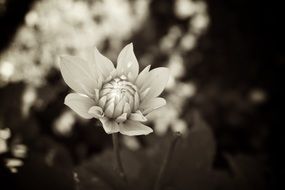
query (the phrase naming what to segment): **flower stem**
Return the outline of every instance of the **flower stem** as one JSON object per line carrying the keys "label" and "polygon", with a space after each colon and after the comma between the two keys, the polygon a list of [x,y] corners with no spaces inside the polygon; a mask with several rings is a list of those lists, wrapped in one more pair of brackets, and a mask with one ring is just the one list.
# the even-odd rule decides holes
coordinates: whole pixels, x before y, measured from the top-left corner
{"label": "flower stem", "polygon": [[78,173],[74,172],[73,173],[73,177],[75,184],[75,189],[78,190],[80,189],[79,185],[80,181],[78,175]]}
{"label": "flower stem", "polygon": [[175,134],[174,132],[174,136],[170,144],[169,148],[160,168],[158,176],[155,183],[154,190],[160,190],[162,186],[162,181],[164,177],[167,167],[171,159],[171,157],[174,151],[175,147],[177,143],[177,142],[181,136],[181,134],[180,132],[176,132]]}
{"label": "flower stem", "polygon": [[119,147],[119,133],[114,133],[112,134],[113,146],[114,153],[115,163],[116,161],[115,169],[118,173],[121,178],[127,183],[127,179],[124,171],[121,159]]}

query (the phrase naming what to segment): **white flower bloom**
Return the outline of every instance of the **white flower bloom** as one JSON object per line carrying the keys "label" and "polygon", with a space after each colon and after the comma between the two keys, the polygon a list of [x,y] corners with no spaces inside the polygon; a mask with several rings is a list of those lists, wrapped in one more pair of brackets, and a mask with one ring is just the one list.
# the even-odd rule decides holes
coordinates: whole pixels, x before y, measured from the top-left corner
{"label": "white flower bloom", "polygon": [[66,96],[65,100],[65,104],[75,111],[79,115],[87,119],[96,118],[100,120],[106,133],[110,134],[119,132],[122,134],[130,136],[141,135],[146,135],[154,131],[151,128],[141,123],[147,121],[145,116],[154,110],[166,104],[165,99],[158,97],[164,89],[167,83],[169,76],[169,72],[167,68],[161,67],[150,70],[150,66],[147,66],[139,75],[139,65],[133,50],[133,45],[129,44],[123,48],[118,57],[116,69],[110,60],[104,56],[95,48],[90,51],[89,59],[85,61],[79,58],[72,56],[60,56],[60,68],[64,81],[77,93],[71,93]]}

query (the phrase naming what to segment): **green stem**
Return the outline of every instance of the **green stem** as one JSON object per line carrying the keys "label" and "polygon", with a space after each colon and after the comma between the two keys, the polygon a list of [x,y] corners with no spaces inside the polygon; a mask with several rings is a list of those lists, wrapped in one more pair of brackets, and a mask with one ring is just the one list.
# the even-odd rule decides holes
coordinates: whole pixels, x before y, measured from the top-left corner
{"label": "green stem", "polygon": [[119,133],[113,133],[112,136],[113,144],[114,156],[116,163],[115,167],[120,177],[126,182],[127,182],[127,180],[123,167],[120,154],[119,145]]}
{"label": "green stem", "polygon": [[170,144],[169,148],[165,157],[163,161],[157,178],[155,183],[154,190],[160,190],[162,186],[162,181],[164,177],[167,167],[171,159],[171,157],[174,151],[175,147],[177,143],[177,142],[181,136],[181,134],[180,132],[176,132]]}

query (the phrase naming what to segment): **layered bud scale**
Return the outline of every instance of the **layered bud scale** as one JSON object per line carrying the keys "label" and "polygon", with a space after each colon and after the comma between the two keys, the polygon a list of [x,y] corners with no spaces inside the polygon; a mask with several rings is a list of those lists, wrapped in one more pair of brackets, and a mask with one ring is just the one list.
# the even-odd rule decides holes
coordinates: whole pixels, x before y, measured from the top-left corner
{"label": "layered bud scale", "polygon": [[116,118],[122,114],[125,113],[129,114],[132,112],[136,111],[138,109],[140,100],[137,88],[135,85],[128,81],[126,77],[123,74],[122,76],[112,79],[104,84],[103,85],[99,95],[99,105],[103,110],[106,116],[110,118]]}

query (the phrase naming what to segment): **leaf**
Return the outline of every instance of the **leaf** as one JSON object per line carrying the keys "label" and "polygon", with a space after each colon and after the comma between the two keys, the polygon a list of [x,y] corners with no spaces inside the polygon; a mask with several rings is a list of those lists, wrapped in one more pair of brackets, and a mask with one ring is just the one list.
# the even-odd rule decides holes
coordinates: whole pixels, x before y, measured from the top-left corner
{"label": "leaf", "polygon": [[[195,125],[186,138],[179,141],[174,152],[165,176],[163,180],[163,185],[165,188],[184,189],[213,189],[212,165],[215,152],[215,142],[211,131],[203,120],[197,115],[194,120]],[[129,189],[152,189],[154,184],[163,159],[167,151],[170,141],[170,136],[168,136],[161,138],[154,136],[144,137],[153,141],[152,144],[149,148],[133,152],[128,150],[123,149],[121,153],[123,165],[129,182]],[[77,168],[80,189],[84,190],[91,189],[99,189],[100,184],[102,189],[126,189],[121,180],[113,169],[113,153],[111,150],[107,150],[100,155],[94,157],[90,160]]]}
{"label": "leaf", "polygon": [[165,187],[172,187],[175,189],[200,189],[198,190],[207,189],[213,189],[212,172],[212,166],[214,158],[215,152],[215,141],[211,130],[197,113],[194,118],[194,126],[190,132],[187,138],[182,140],[181,142],[177,144],[176,149],[174,153],[173,158],[168,171],[168,175],[165,181]]}
{"label": "leaf", "polygon": [[260,158],[260,157],[241,154],[235,155],[235,156],[226,154],[225,156],[228,163],[228,170],[217,170],[213,171],[214,173],[215,185],[216,189],[223,190],[239,190],[241,189],[246,190],[250,190],[255,189],[262,190],[266,188],[266,176],[265,163]]}
{"label": "leaf", "polygon": [[104,181],[100,178],[94,173],[88,169],[83,167],[82,167],[78,169],[77,169],[75,173],[76,177],[77,175],[76,185],[78,190],[99,189],[102,190],[109,190],[114,189]]}
{"label": "leaf", "polygon": [[246,190],[257,189],[261,190],[266,188],[265,180],[266,182],[265,170],[263,161],[261,161],[259,157],[244,155],[240,154],[235,156],[227,155],[226,155],[232,175],[230,175],[230,185],[233,187],[230,189],[241,189]]}
{"label": "leaf", "polygon": [[[87,162],[81,165],[75,170],[78,175],[79,181],[79,190],[100,189],[104,190],[115,189],[126,189],[123,181],[116,172],[114,168],[113,154],[112,150],[108,149],[101,154],[97,156],[95,156]],[[128,178],[129,186],[137,185],[134,183],[138,177],[140,173],[141,168],[144,163],[139,161],[137,158],[137,154],[128,150],[123,150],[121,153],[122,160],[125,172]]]}

